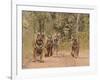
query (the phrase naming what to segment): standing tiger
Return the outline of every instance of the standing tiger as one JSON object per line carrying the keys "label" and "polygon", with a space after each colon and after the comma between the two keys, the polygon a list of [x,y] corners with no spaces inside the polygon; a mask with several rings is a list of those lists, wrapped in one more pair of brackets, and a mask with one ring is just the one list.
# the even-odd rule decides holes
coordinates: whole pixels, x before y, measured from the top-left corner
{"label": "standing tiger", "polygon": [[[34,59],[34,63],[36,61],[44,62],[43,59],[43,50],[44,46],[43,35],[40,33],[38,33],[37,36],[35,43],[33,54]],[[38,58],[37,59],[37,57],[38,57]]]}
{"label": "standing tiger", "polygon": [[72,49],[71,53],[72,57],[73,57],[77,58],[79,55],[79,41],[77,39],[73,39],[72,44]]}
{"label": "standing tiger", "polygon": [[47,54],[44,56],[47,56],[48,57],[53,55],[53,50],[52,52],[53,46],[53,41],[52,36],[49,36],[47,40],[46,45]]}
{"label": "standing tiger", "polygon": [[59,36],[57,34],[54,36],[53,43],[53,47],[54,55],[58,56],[58,52],[59,42]]}

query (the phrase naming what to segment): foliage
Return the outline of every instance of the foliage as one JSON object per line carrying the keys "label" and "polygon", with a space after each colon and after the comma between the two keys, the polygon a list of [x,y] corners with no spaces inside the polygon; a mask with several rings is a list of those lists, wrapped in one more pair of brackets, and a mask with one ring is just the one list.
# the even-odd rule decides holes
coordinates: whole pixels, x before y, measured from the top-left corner
{"label": "foliage", "polygon": [[[45,34],[45,36],[52,35],[52,36],[56,33],[60,34],[60,42],[61,40],[60,48],[67,49],[69,49],[70,45],[70,41],[72,38],[73,37],[79,37],[81,46],[83,48],[88,48],[89,46],[89,14],[81,13],[68,13],[54,12],[50,12],[28,11],[22,11],[22,21],[23,37],[23,52],[25,48],[26,51],[27,49],[27,51],[24,52],[28,53],[31,52],[32,50],[32,40],[33,42],[36,36],[37,32],[44,32]],[[27,52],[29,51],[28,50],[31,50],[31,51]]]}

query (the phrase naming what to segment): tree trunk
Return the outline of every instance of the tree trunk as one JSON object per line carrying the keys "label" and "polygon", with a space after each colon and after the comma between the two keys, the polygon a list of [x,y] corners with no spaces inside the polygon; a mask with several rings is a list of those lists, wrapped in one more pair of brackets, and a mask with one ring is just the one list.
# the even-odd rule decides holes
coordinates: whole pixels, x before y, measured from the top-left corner
{"label": "tree trunk", "polygon": [[75,30],[76,34],[77,39],[78,38],[79,30],[79,26],[80,14],[78,12],[77,16],[76,27],[76,32]]}

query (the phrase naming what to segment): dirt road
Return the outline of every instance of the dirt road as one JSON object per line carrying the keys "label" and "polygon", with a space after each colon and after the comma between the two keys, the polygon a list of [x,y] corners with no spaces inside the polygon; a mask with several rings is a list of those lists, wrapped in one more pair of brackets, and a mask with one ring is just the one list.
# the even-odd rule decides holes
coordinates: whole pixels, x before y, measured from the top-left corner
{"label": "dirt road", "polygon": [[60,56],[56,56],[46,57],[44,61],[44,63],[36,62],[32,62],[32,60],[26,60],[26,62],[23,66],[24,69],[35,68],[40,68],[53,67],[66,67],[79,66],[88,66],[89,64],[89,58],[87,54],[81,53],[83,54],[79,55],[80,56],[76,59],[74,58],[70,55]]}

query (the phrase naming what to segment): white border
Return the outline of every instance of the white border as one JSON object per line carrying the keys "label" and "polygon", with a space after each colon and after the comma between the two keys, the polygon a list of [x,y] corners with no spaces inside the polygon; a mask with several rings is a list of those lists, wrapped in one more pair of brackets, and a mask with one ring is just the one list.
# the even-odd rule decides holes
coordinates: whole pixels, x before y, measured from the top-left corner
{"label": "white border", "polygon": [[[96,54],[95,47],[96,49],[95,40],[96,31],[95,33],[96,30],[95,25],[96,25],[95,22],[96,21],[95,16],[95,10],[94,8],[84,7],[86,8],[83,7],[79,8],[81,7],[67,6],[62,7],[56,6],[58,7],[43,6],[44,7],[40,6],[24,5],[16,5],[15,10],[13,10],[12,21],[12,27],[13,25],[12,30],[12,54],[13,52],[12,57],[12,79],[19,79],[23,80],[23,79],[27,80],[30,79],[30,80],[34,78],[52,77],[61,76],[67,76],[67,78],[70,74],[70,76],[79,75],[85,75],[89,74],[87,75],[94,74],[96,71]],[[31,69],[24,70],[26,69],[22,70],[21,66],[22,68],[22,46],[21,48],[22,44],[22,38],[21,40],[22,36],[22,10],[38,11],[42,11],[57,12],[63,12],[80,13],[89,13],[90,15],[90,66],[80,67],[75,67],[53,68],[49,69],[51,68],[39,69],[32,69],[30,70]]]}

